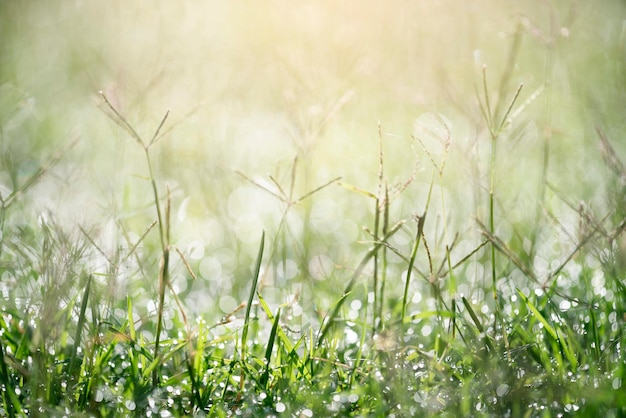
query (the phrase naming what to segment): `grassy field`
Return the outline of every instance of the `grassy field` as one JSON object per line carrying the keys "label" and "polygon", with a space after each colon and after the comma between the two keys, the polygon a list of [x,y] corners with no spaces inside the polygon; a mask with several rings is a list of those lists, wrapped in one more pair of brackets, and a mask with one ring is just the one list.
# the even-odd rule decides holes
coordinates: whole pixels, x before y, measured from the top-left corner
{"label": "grassy field", "polygon": [[626,5],[621,1],[364,1],[228,2],[132,4],[118,0],[105,3],[54,0],[45,2],[3,1],[0,11],[0,416],[291,416],[304,418],[334,416],[425,416],[626,417]]}

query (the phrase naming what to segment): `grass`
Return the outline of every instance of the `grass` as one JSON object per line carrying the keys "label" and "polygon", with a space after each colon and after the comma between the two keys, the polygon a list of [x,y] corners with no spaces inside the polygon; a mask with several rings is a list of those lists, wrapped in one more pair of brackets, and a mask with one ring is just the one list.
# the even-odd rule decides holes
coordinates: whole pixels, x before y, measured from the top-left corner
{"label": "grass", "polygon": [[[220,124],[220,104],[235,112],[233,125],[206,150],[189,126],[201,109],[174,121],[176,108],[154,123],[151,95],[164,90],[153,84],[131,106],[116,90],[100,93],[97,104],[86,105],[65,91],[68,116],[44,105],[35,113],[30,103],[46,103],[44,91],[18,69],[20,42],[34,41],[7,18],[7,43],[0,66],[2,81],[0,161],[0,339],[0,415],[7,416],[503,416],[626,416],[626,283],[626,205],[623,107],[625,87],[623,65],[624,32],[617,31],[618,2],[577,14],[574,3],[555,2],[501,24],[509,35],[494,49],[499,57],[471,74],[447,74],[456,80],[471,77],[467,85],[438,79],[445,104],[435,102],[409,127],[402,115],[409,108],[388,73],[347,48],[320,67],[298,64],[298,55],[276,53],[289,78],[261,67],[266,84],[291,86],[278,106],[266,85],[247,85],[261,108],[281,108],[294,146],[286,152],[272,142],[269,162],[263,160],[266,151],[245,139],[246,110],[216,98],[209,106]],[[330,58],[301,40],[285,39],[274,29],[231,43],[237,54],[233,67],[246,63],[245,44],[263,49],[278,42],[302,42],[310,57]],[[371,16],[362,10],[355,21],[369,22],[358,36],[368,37],[378,18],[413,13],[374,8]],[[82,137],[52,145],[40,138],[64,132],[79,120]],[[400,80],[422,67],[390,52]],[[371,41],[399,48],[394,27],[384,26]],[[375,119],[360,93],[381,88],[367,98],[381,104]],[[286,19],[274,8],[264,17],[271,28]],[[7,16],[28,20],[17,5],[2,5]],[[236,97],[241,86],[224,81],[225,96]],[[443,64],[452,56],[424,47]],[[607,29],[586,30],[601,17]],[[90,144],[84,132],[110,142]],[[417,30],[404,20],[395,20],[404,31]],[[474,42],[494,42],[477,31]],[[601,60],[594,51],[599,42],[606,54]],[[245,32],[245,15],[237,28],[221,29]],[[244,141],[230,150],[227,138]],[[545,28],[534,13],[550,18]],[[325,7],[316,5],[309,13],[323,13]],[[429,70],[418,73],[431,82]]]}

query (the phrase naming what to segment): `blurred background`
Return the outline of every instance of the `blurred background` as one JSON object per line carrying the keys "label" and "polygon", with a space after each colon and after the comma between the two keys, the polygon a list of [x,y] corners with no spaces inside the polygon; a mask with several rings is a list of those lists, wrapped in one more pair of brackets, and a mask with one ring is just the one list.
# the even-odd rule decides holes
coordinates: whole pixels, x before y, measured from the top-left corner
{"label": "blurred background", "polygon": [[[452,255],[458,261],[482,242],[476,220],[487,220],[491,139],[482,110],[485,78],[492,112],[501,119],[521,84],[508,128],[499,136],[495,172],[498,236],[524,246],[523,236],[535,234],[547,261],[562,250],[553,238],[563,235],[559,225],[576,226],[577,214],[566,202],[603,214],[613,206],[608,190],[621,184],[602,159],[596,127],[601,127],[620,157],[626,155],[626,4],[618,0],[595,2],[564,1],[337,1],[181,2],[4,1],[0,5],[0,191],[4,199],[44,168],[49,170],[3,216],[5,231],[33,229],[34,242],[45,226],[54,223],[74,243],[82,241],[89,261],[84,269],[96,272],[103,292],[122,302],[127,294],[149,296],[135,303],[140,312],[153,312],[158,260],[158,235],[155,228],[133,249],[156,216],[145,151],[115,120],[100,91],[148,145],[167,111],[162,134],[149,150],[162,203],[171,190],[171,239],[198,276],[193,279],[179,256],[173,258],[173,286],[189,313],[226,316],[246,299],[262,229],[268,234],[264,272],[264,295],[274,304],[296,299],[293,313],[303,325],[312,311],[328,309],[344,289],[345,281],[373,240],[362,227],[373,229],[375,203],[370,194],[380,195],[379,165],[381,145],[384,157],[383,177],[390,190],[390,223],[408,221],[392,241],[402,253],[409,253],[414,234],[413,214],[423,212],[431,180],[434,188],[426,231],[435,265],[445,259],[445,246],[459,237]],[[482,278],[480,253],[460,274],[460,291],[480,298],[489,281]],[[390,255],[389,296],[399,298],[405,262]],[[34,291],[7,272],[3,291],[28,293]],[[415,309],[427,300],[427,279],[413,287]],[[562,223],[539,227],[537,207],[555,215]],[[297,203],[288,204],[336,178],[342,178]],[[428,261],[423,254],[419,268],[428,272]],[[568,199],[550,192],[548,183]],[[332,296],[313,300],[312,293]]]}

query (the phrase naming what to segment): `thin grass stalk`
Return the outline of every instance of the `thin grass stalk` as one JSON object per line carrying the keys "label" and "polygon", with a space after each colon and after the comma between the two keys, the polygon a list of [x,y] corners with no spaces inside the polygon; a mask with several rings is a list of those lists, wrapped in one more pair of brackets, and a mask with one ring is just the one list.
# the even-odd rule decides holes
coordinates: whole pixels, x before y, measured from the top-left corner
{"label": "thin grass stalk", "polygon": [[451,301],[452,311],[453,316],[451,324],[452,340],[455,336],[456,316],[456,295],[457,289],[456,276],[454,275],[451,261],[450,252],[451,252],[450,247],[446,244],[446,259],[448,266],[449,289]]}
{"label": "thin grass stalk", "polygon": [[[478,330],[480,334],[484,334],[484,329],[471,305],[468,300],[464,297],[462,297],[462,301],[473,322]],[[484,335],[484,339],[485,343],[489,349],[489,350],[493,352],[494,348],[492,344],[487,335]]]}
{"label": "thin grass stalk", "polygon": [[[382,136],[382,127],[379,120],[378,127],[379,151],[378,189],[375,201],[375,211],[373,235],[375,242],[378,242],[380,237],[379,235],[381,212],[381,208],[384,202],[382,194],[384,179],[384,154]],[[373,290],[374,296],[372,321],[372,329],[375,333],[380,324],[377,321],[379,311],[377,305],[381,303],[379,292],[379,264],[378,251],[373,256],[374,267],[373,268]]]}
{"label": "thin grass stalk", "polygon": [[597,322],[594,308],[589,309],[591,324],[591,331],[593,336],[594,346],[594,353],[596,357],[596,361],[600,362],[599,361],[601,357],[601,348]]}
{"label": "thin grass stalk", "polygon": [[[444,263],[447,263],[448,267],[448,284],[449,294],[451,299],[452,311],[453,316],[451,325],[452,339],[454,338],[455,329],[456,293],[457,289],[456,278],[453,272],[450,254],[451,252],[451,247],[448,241],[447,214],[444,194],[442,189],[440,189],[443,219],[443,232],[445,243],[445,258]],[[443,173],[443,169],[445,165],[445,155],[439,174],[440,182],[442,182]],[[451,245],[454,246],[454,241]],[[443,263],[440,270],[443,268]]]}
{"label": "thin grass stalk", "polygon": [[[486,109],[482,112],[485,116],[491,138],[490,174],[489,197],[489,233],[495,237],[495,175],[497,148],[498,139],[503,130],[509,123],[509,116],[520,94],[523,84],[520,84],[500,121],[497,126],[494,123],[495,114],[492,115],[489,103],[489,96],[487,84],[486,66],[483,66],[483,84]],[[494,330],[497,330],[498,324],[500,317],[500,304],[497,293],[496,250],[495,244],[491,242],[491,263],[492,293],[494,301],[495,310],[494,319]],[[503,323],[502,330],[505,344],[508,348],[508,340]],[[504,76],[503,81],[508,80]]]}
{"label": "thin grass stalk", "polygon": [[164,250],[166,246],[166,239],[165,228],[162,213],[159,194],[158,189],[154,175],[154,172],[150,156],[149,149],[144,147],[144,150],[149,172],[149,176],[152,189],[153,193],[153,197],[155,202],[155,206],[157,213],[158,228],[161,246]]}
{"label": "thin grass stalk", "polygon": [[[382,264],[381,273],[381,278],[378,307],[378,330],[383,329],[383,318],[384,295],[387,276],[387,253],[388,245],[383,245],[381,257]],[[387,184],[385,182],[385,191],[383,215],[383,220],[382,233],[384,237],[387,234],[389,226],[389,196]]]}
{"label": "thin grass stalk", "polygon": [[[492,136],[491,147],[490,179],[489,198],[489,232],[495,237],[494,189],[495,177],[496,150],[497,144],[497,136]],[[494,244],[492,242],[491,249],[491,266],[492,288],[493,298],[495,302],[496,310],[498,310],[498,301],[496,284],[497,280],[496,271],[496,249]],[[495,330],[496,325],[494,325]]]}
{"label": "thin grass stalk", "polygon": [[[372,330],[376,331],[377,327],[377,321],[376,323],[377,313],[378,289],[378,253],[373,253],[373,291],[374,295],[373,299],[372,322]],[[380,200],[378,196],[375,201],[375,211],[374,224],[373,237],[375,242],[378,242],[379,238],[378,234],[380,219]]]}
{"label": "thin grass stalk", "polygon": [[265,232],[263,229],[259,249],[257,256],[251,289],[246,307],[243,329],[242,328],[241,347],[241,355],[244,360],[246,356],[246,351],[251,309],[259,280],[265,241]]}
{"label": "thin grass stalk", "polygon": [[[169,216],[170,198],[168,198],[166,213],[166,227],[163,226],[160,210],[160,206],[158,202],[158,192],[154,179],[151,175],[155,197],[155,201],[159,218],[159,229],[162,245],[162,256],[159,271],[159,278],[157,322],[156,335],[154,353],[154,360],[158,361],[159,355],[161,334],[163,325],[164,302],[166,289],[169,284],[169,258],[170,253],[169,242],[169,225],[170,221]],[[158,386],[160,373],[160,367],[156,366],[153,371],[152,378],[154,387]],[[167,231],[164,233],[164,227]]]}
{"label": "thin grass stalk", "polygon": [[[116,116],[110,118],[127,131],[136,142],[140,145],[144,152],[148,168],[149,175],[157,216],[159,235],[162,253],[159,269],[159,278],[156,336],[154,351],[154,361],[158,360],[159,355],[165,292],[169,283],[170,221],[170,214],[171,201],[168,189],[168,196],[166,210],[166,219],[164,220],[162,213],[159,193],[154,173],[150,152],[151,145],[155,143],[168,117],[170,111],[166,112],[160,123],[154,133],[150,142],[146,144],[132,126],[119,112],[110,102],[103,92],[99,92],[108,109]],[[153,387],[159,386],[158,385],[160,367],[155,367],[152,373]]]}
{"label": "thin grass stalk", "polygon": [[409,291],[411,278],[420,241],[423,234],[426,219],[434,182],[434,173],[433,171],[424,211],[421,216],[417,216],[417,220],[418,224],[417,228],[416,235],[410,257],[406,276],[402,302],[401,321],[403,333],[404,335],[404,330],[406,314],[406,309],[408,302],[408,293]]}
{"label": "thin grass stalk", "polygon": [[512,110],[515,104],[524,85],[522,82],[518,87],[499,125],[496,131],[496,136],[499,136],[503,129],[507,127],[507,126],[511,121],[513,119],[514,115],[509,120],[509,115],[511,115]]}
{"label": "thin grass stalk", "polygon": [[406,311],[408,300],[408,294],[410,286],[411,278],[413,269],[423,230],[424,223],[425,219],[424,215],[416,217],[418,224],[416,234],[413,245],[406,275],[405,280],[405,284],[403,294],[401,314],[402,331],[404,335],[404,327],[405,323]]}
{"label": "thin grass stalk", "polygon": [[[169,216],[171,200],[170,202],[169,190],[166,211],[166,218],[164,223],[161,207],[159,193],[150,156],[150,148],[155,142],[169,115],[169,111],[165,113],[150,142],[146,144],[132,126],[112,104],[103,92],[99,93],[107,107],[115,115],[110,118],[128,132],[131,136],[143,149],[148,167],[148,171],[155,205],[157,214],[157,220],[162,253],[159,265],[159,290],[158,299],[156,337],[154,347],[154,360],[157,360],[159,356],[159,348],[161,340],[161,330],[163,326],[163,312],[165,300],[165,290],[169,283],[169,245],[170,221]],[[152,373],[152,383],[155,388],[158,385],[159,375],[159,367],[155,367]]]}
{"label": "thin grass stalk", "polygon": [[191,382],[191,389],[192,395],[190,399],[191,407],[192,410],[196,408],[202,408],[203,404],[202,399],[200,392],[200,385],[198,385],[197,379],[191,359],[188,355],[185,362],[186,363],[187,373]]}
{"label": "thin grass stalk", "polygon": [[487,78],[486,74],[487,66],[483,65],[482,69],[483,79],[483,90],[485,101],[485,108],[483,112],[484,115],[491,134],[493,136],[493,125],[492,114],[489,97],[489,93],[487,83]]}

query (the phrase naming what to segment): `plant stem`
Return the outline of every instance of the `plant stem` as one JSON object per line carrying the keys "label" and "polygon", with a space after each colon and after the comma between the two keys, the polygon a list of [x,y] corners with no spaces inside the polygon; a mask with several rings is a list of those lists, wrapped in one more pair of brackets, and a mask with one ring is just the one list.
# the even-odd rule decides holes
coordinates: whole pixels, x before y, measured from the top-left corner
{"label": "plant stem", "polygon": [[[494,196],[495,180],[495,169],[497,136],[492,136],[491,149],[490,179],[489,198],[489,221],[490,233],[495,236]],[[492,286],[493,296],[496,303],[496,310],[498,305],[496,285],[497,278],[496,277],[496,251],[495,244],[491,243],[491,264]]]}

